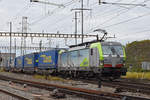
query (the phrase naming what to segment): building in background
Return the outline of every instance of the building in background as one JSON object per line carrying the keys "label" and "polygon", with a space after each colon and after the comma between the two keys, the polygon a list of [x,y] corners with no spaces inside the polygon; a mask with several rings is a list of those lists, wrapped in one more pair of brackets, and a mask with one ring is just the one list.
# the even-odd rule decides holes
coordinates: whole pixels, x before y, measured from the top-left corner
{"label": "building in background", "polygon": [[150,70],[150,62],[142,62],[142,69],[146,70]]}

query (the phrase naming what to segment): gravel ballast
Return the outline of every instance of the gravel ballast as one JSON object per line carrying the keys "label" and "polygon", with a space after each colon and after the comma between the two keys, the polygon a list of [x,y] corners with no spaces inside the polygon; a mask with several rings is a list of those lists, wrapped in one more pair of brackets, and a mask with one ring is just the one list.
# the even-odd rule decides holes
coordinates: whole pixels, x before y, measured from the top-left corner
{"label": "gravel ballast", "polygon": [[[103,86],[100,88],[98,88],[98,86],[94,84],[86,83],[84,83],[80,81],[76,81],[67,79],[63,79],[63,81],[61,80],[53,80],[39,79],[35,79],[34,75],[21,74],[8,72],[1,72],[0,75],[4,75],[10,77],[22,79],[35,81],[38,82],[53,84],[62,85],[75,87],[88,89],[97,90],[103,91],[107,92],[114,93],[116,89],[115,90],[115,86],[114,88]],[[147,95],[140,93],[125,92],[121,92],[119,93],[125,95],[134,96],[141,97],[150,98],[150,96],[148,95]],[[76,100],[78,99],[73,99]],[[66,100],[65,98],[64,100]],[[72,98],[71,100],[73,100]]]}

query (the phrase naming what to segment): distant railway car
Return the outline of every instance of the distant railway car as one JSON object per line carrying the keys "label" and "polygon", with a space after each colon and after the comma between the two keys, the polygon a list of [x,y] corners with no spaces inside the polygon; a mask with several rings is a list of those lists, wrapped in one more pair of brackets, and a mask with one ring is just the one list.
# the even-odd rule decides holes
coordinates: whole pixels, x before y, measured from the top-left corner
{"label": "distant railway car", "polygon": [[45,70],[56,71],[58,66],[58,51],[60,50],[54,49],[53,50],[45,51],[39,53],[38,56],[38,68],[36,69],[41,70]]}
{"label": "distant railway car", "polygon": [[29,71],[34,72],[35,70],[38,66],[38,53],[30,53],[32,54],[28,54],[23,56],[24,58],[23,57],[24,62],[23,71]]}
{"label": "distant railway car", "polygon": [[17,71],[22,71],[23,70],[24,62],[24,57],[23,56],[19,56],[15,58],[14,63],[14,70]]}
{"label": "distant railway car", "polygon": [[126,69],[124,66],[124,65],[126,58],[125,51],[123,47],[120,43],[116,42],[94,42],[96,43],[92,43],[80,46],[70,48],[68,51],[61,51],[59,57],[59,64],[58,71],[63,73],[66,75],[80,76],[84,76],[88,77],[93,76],[98,76],[118,78],[122,75],[125,75],[126,73]]}

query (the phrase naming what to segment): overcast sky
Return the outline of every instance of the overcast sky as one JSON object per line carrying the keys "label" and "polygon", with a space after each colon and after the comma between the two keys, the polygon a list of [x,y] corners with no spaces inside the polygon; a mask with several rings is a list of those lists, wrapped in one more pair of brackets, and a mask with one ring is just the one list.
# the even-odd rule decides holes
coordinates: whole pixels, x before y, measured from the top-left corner
{"label": "overcast sky", "polygon": [[[140,4],[146,4],[146,6],[145,7],[128,5],[127,6],[121,5],[110,5],[112,4],[107,5],[105,4],[99,5],[98,0],[84,0],[84,7],[86,8],[93,9],[90,11],[84,11],[84,34],[99,34],[97,33],[93,33],[93,30],[100,28],[100,29],[104,29],[109,33],[108,36],[112,36],[115,34],[116,38],[114,39],[109,39],[109,41],[118,41],[122,43],[123,44],[134,41],[139,40],[149,39],[150,37],[150,33],[149,35],[150,29],[150,0],[101,0],[107,2],[119,3]],[[9,31],[9,27],[8,22],[12,21],[13,25],[13,31],[16,32],[21,32],[21,27],[22,17],[24,16],[28,17],[28,32],[42,32],[57,33],[58,30],[61,33],[74,33],[74,11],[71,11],[71,9],[80,8],[80,0],[40,0],[43,1],[60,4],[64,4],[66,8],[62,8],[55,6],[46,4],[34,3],[30,3],[30,0],[0,0],[0,17],[1,21],[0,26],[0,31]],[[58,44],[63,46],[64,44],[64,39],[58,39],[60,40],[56,42],[55,43],[56,39],[52,39],[54,40],[51,40],[53,45],[54,45]],[[78,14],[78,33],[81,33],[81,14]],[[5,39],[3,38],[0,40],[2,44],[1,45],[5,43],[6,45],[10,43]],[[69,44],[73,43],[75,41],[67,40]],[[43,39],[43,42],[46,43],[48,42],[48,39]],[[19,45],[20,40],[18,39],[17,40]],[[36,42],[37,42],[41,39],[37,39]]]}

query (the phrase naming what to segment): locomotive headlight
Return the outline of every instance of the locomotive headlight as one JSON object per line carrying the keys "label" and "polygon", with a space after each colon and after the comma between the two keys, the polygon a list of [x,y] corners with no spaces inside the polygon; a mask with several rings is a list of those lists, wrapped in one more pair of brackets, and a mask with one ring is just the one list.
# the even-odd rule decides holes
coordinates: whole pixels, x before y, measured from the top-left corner
{"label": "locomotive headlight", "polygon": [[123,66],[125,66],[125,61],[123,59]]}
{"label": "locomotive headlight", "polygon": [[100,64],[98,65],[103,66],[104,65],[104,61],[100,61]]}
{"label": "locomotive headlight", "polygon": [[125,63],[123,63],[123,66],[125,66]]}
{"label": "locomotive headlight", "polygon": [[100,65],[103,66],[103,63],[101,61]]}

